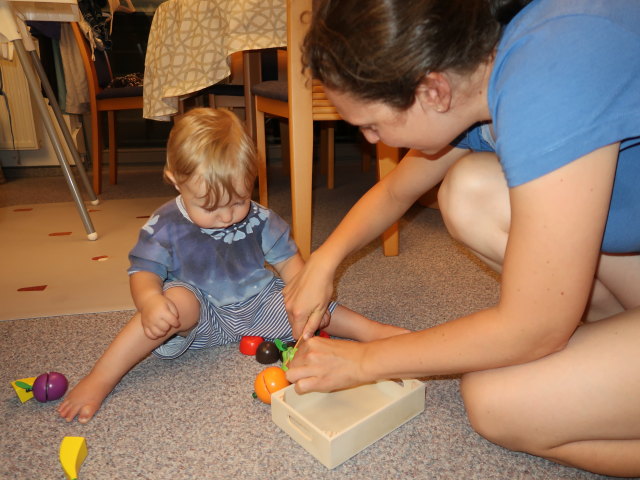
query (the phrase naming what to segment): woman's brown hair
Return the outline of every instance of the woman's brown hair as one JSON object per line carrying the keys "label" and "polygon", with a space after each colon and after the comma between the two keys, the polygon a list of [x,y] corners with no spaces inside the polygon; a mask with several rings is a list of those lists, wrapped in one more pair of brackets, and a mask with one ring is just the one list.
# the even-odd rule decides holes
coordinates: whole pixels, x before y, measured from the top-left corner
{"label": "woman's brown hair", "polygon": [[490,57],[499,39],[503,25],[529,1],[521,0],[318,0],[315,6],[309,31],[305,39],[303,58],[313,77],[318,79],[329,88],[353,95],[361,100],[381,101],[400,110],[406,109],[413,104],[417,87],[428,72],[448,70],[463,74],[472,71]]}

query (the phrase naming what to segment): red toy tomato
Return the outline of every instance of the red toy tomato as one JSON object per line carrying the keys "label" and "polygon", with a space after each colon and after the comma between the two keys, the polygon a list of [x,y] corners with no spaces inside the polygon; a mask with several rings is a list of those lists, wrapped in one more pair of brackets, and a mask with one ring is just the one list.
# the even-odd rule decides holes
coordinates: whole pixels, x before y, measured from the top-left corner
{"label": "red toy tomato", "polygon": [[290,383],[286,378],[285,372],[279,367],[275,366],[270,366],[259,373],[254,382],[254,389],[257,397],[263,402],[267,404],[271,404],[271,394],[288,386]]}
{"label": "red toy tomato", "polygon": [[320,330],[317,335],[322,338],[330,338],[330,335],[326,332],[324,330]]}
{"label": "red toy tomato", "polygon": [[255,355],[259,345],[265,340],[259,336],[243,336],[240,342],[239,346],[240,352],[246,355]]}

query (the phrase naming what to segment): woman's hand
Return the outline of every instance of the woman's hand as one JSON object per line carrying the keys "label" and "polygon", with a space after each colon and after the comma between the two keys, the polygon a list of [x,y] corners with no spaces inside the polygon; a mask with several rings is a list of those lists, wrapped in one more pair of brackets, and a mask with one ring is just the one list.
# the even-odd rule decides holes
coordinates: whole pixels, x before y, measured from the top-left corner
{"label": "woman's hand", "polygon": [[305,393],[311,391],[318,391],[327,392],[362,384],[375,379],[367,378],[362,369],[363,361],[366,351],[366,344],[352,341],[331,339],[319,337],[313,337],[300,343],[299,348],[290,364],[286,375],[288,380],[296,385],[295,388],[298,393]]}
{"label": "woman's hand", "polygon": [[141,320],[144,332],[147,337],[153,340],[166,336],[169,331],[173,328],[177,329],[181,326],[178,316],[178,311],[174,303],[162,294],[158,294],[147,299],[144,306],[141,310]]}
{"label": "woman's hand", "polygon": [[285,307],[289,316],[294,338],[311,338],[319,328],[325,328],[329,322],[329,316],[327,312],[328,303],[333,291],[333,269],[329,268],[318,258],[314,258],[315,253],[300,271],[286,286],[283,291]]}

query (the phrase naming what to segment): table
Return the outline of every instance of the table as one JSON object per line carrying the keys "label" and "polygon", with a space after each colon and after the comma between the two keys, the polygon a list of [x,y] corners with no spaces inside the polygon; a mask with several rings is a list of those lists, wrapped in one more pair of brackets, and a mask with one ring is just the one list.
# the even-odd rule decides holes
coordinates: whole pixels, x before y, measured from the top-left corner
{"label": "table", "polygon": [[254,131],[253,99],[250,91],[251,85],[260,81],[259,55],[255,50],[277,47],[285,47],[287,43],[286,18],[286,0],[169,0],[159,5],[155,13],[150,32],[145,62],[143,118],[168,121],[172,115],[177,114],[180,97],[193,93],[219,82],[230,75],[228,56],[236,52],[244,51],[245,97],[248,129]]}
{"label": "table", "polygon": [[[157,8],[151,27],[145,62],[144,97],[143,117],[151,119],[167,121],[179,111],[180,97],[193,93],[221,81],[230,74],[228,56],[242,50],[244,61],[244,81],[247,129],[252,135],[255,131],[254,102],[250,87],[260,80],[259,49],[287,46],[287,0],[168,0]],[[294,237],[303,257],[308,258],[311,248],[311,169],[304,163],[312,161],[312,155],[291,155],[295,159],[292,165],[292,228]],[[379,145],[378,164],[381,178],[398,163],[398,150]],[[398,255],[397,223],[383,234],[385,255]],[[301,96],[307,95],[311,103],[311,88]],[[307,0],[303,4],[310,9],[312,3]]]}

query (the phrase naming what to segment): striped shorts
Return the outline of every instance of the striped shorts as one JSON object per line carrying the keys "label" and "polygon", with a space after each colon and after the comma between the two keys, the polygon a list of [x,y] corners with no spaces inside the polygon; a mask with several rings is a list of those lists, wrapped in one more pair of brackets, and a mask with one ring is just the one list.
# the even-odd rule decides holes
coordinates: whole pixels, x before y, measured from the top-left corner
{"label": "striped shorts", "polygon": [[[164,290],[177,286],[186,288],[194,294],[200,303],[200,319],[197,325],[184,337],[177,335],[168,340],[153,351],[156,356],[165,359],[175,359],[189,349],[203,349],[238,342],[242,337],[251,335],[260,336],[266,339],[280,339],[284,341],[291,341],[293,337],[282,297],[283,281],[275,276],[270,283],[260,292],[254,296],[242,302],[223,306],[216,306],[207,300],[203,292],[190,284],[178,281],[167,282],[164,286]],[[337,305],[334,301],[329,304],[329,311],[333,312]]]}

